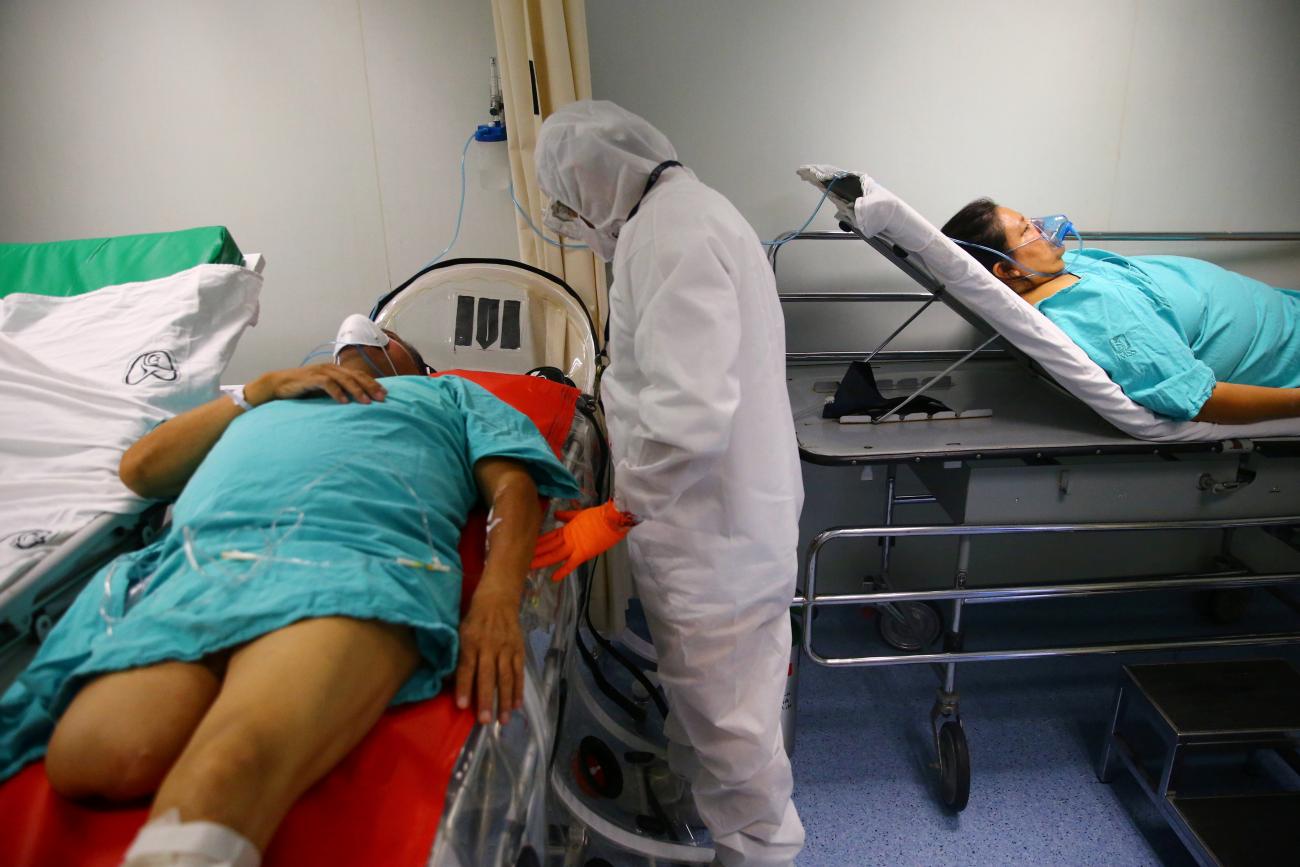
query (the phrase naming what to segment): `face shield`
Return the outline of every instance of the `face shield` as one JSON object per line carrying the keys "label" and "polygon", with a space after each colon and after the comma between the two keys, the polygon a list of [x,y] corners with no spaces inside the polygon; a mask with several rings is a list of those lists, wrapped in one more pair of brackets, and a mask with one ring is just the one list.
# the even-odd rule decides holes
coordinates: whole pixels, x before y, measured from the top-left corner
{"label": "face shield", "polygon": [[604,261],[610,261],[613,255],[616,239],[603,237],[591,226],[586,223],[578,213],[558,200],[553,200],[549,206],[544,209],[543,224],[559,236],[587,246],[596,255]]}
{"label": "face shield", "polygon": [[579,227],[583,225],[578,214],[566,205],[557,200],[552,202],[544,211],[543,224],[557,234],[565,238],[576,239],[579,232]]}

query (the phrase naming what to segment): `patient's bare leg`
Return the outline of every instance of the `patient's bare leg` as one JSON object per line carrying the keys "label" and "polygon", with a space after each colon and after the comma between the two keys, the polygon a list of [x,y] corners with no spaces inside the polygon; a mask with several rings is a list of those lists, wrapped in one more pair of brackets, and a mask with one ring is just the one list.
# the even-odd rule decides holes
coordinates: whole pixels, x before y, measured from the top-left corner
{"label": "patient's bare leg", "polygon": [[303,791],[335,766],[369,730],[419,661],[410,629],[377,622],[335,617],[305,620],[263,636],[231,654],[221,691],[159,789],[150,818],[178,808],[181,821],[212,821],[236,830],[263,851],[288,809]]}
{"label": "patient's bare leg", "polygon": [[153,793],[186,745],[203,716],[219,693],[221,657],[204,663],[168,662],[98,676],[81,689],[57,723],[46,754],[46,772],[53,789],[68,798],[99,797],[117,801],[138,799]]}

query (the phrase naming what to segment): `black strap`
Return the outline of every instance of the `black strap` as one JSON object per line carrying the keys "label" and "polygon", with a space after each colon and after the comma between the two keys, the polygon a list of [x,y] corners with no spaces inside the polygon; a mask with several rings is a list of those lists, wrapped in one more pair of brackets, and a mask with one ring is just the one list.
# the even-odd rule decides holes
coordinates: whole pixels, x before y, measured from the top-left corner
{"label": "black strap", "polygon": [[940,401],[926,395],[910,398],[906,396],[887,398],[879,391],[871,365],[864,361],[856,361],[851,363],[840,382],[833,400],[823,408],[822,418],[838,419],[845,415],[868,415],[874,420],[886,415],[905,403],[912,412],[932,413],[951,410]]}
{"label": "black strap", "polygon": [[625,219],[625,222],[630,220],[636,215],[643,200],[659,179],[663,171],[670,167],[679,167],[683,165],[675,160],[669,160],[658,164],[650,173],[646,184],[640,197]]}

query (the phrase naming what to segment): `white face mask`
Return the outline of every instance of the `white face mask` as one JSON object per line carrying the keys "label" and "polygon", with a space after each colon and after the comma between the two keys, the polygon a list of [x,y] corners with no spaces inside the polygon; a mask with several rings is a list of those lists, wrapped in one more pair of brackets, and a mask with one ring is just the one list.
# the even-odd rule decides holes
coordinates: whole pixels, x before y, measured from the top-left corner
{"label": "white face mask", "polygon": [[[362,358],[367,362],[376,377],[397,375],[398,371],[387,348],[391,342],[391,338],[374,322],[362,314],[353,314],[344,319],[335,338],[334,363],[338,364],[342,351],[349,347],[358,348]],[[360,352],[360,347],[375,347],[381,349],[389,369],[382,369],[364,352]]]}
{"label": "white face mask", "polygon": [[390,343],[390,338],[378,325],[363,314],[352,314],[344,319],[339,328],[335,339],[334,360],[336,364],[342,351],[349,346],[369,346],[383,349]]}

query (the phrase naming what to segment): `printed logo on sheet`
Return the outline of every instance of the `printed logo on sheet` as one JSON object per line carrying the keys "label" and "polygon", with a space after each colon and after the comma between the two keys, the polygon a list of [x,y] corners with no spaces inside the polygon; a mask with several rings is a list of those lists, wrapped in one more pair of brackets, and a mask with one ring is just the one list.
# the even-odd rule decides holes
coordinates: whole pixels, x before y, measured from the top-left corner
{"label": "printed logo on sheet", "polygon": [[54,536],[53,530],[33,529],[18,532],[5,538],[5,542],[11,546],[20,550],[29,550],[45,544]]}
{"label": "printed logo on sheet", "polygon": [[132,362],[125,376],[125,383],[129,385],[139,384],[150,378],[154,378],[168,382],[174,381],[179,377],[179,372],[173,358],[169,352],[164,350],[153,350],[141,354]]}
{"label": "printed logo on sheet", "polygon": [[1120,334],[1111,337],[1109,342],[1114,353],[1120,358],[1129,358],[1137,354],[1137,350],[1128,338],[1126,334]]}

